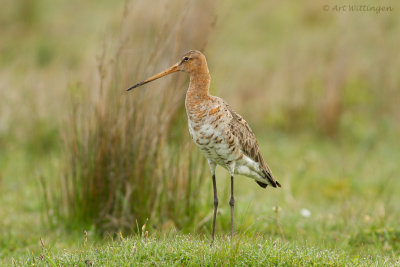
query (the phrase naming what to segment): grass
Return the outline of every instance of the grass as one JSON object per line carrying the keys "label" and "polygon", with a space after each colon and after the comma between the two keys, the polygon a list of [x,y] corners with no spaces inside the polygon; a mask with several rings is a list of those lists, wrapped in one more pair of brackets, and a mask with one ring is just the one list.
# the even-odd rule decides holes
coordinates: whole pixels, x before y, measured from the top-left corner
{"label": "grass", "polygon": [[84,238],[74,249],[58,249],[50,244],[44,244],[40,252],[36,253],[28,252],[25,259],[13,259],[14,265],[57,266],[145,266],[151,265],[176,266],[302,266],[380,266],[394,263],[379,257],[375,258],[364,258],[354,257],[340,250],[329,250],[313,247],[306,244],[289,243],[278,239],[272,239],[259,236],[238,236],[232,245],[228,237],[217,237],[211,248],[209,239],[202,236],[194,235],[169,234],[162,236],[141,236],[125,237],[121,236],[116,240],[108,241],[98,244],[91,242]]}
{"label": "grass", "polygon": [[[69,111],[70,115],[63,133],[64,138],[65,170],[56,186],[61,188],[61,194],[51,189],[54,184],[44,185],[48,200],[49,222],[57,214],[60,221],[68,221],[74,224],[89,226],[93,224],[101,234],[107,231],[136,231],[135,222],[142,224],[149,218],[155,221],[157,217],[160,224],[171,222],[181,229],[192,225],[194,216],[202,203],[197,200],[205,177],[206,163],[199,153],[193,153],[193,146],[184,124],[184,103],[186,79],[169,80],[156,90],[137,90],[127,93],[131,80],[144,79],[146,66],[154,66],[153,62],[171,62],[180,56],[177,52],[170,54],[159,52],[165,50],[185,51],[189,47],[207,41],[210,25],[208,18],[202,23],[197,22],[198,30],[189,37],[182,35],[186,28],[194,23],[193,14],[207,13],[212,4],[197,5],[183,15],[179,10],[169,13],[165,7],[152,16],[146,16],[148,23],[144,27],[141,8],[130,9],[127,2],[119,31],[121,36],[114,42],[104,42],[98,61],[98,79],[94,85],[72,86],[73,93]],[[139,36],[140,31],[150,35],[153,28],[163,31],[156,37],[165,42],[153,42],[153,38],[149,37],[139,42],[130,35]],[[173,16],[179,14],[176,22],[165,26],[161,18]],[[180,7],[177,2],[169,1],[170,5]],[[184,202],[184,205],[172,205],[176,202]],[[140,54],[136,51],[148,51]]]}
{"label": "grass", "polygon": [[[167,264],[172,265],[390,265],[399,264],[400,241],[399,216],[400,189],[399,96],[399,79],[398,34],[398,8],[389,14],[322,12],[319,1],[310,1],[305,4],[258,1],[222,2],[218,4],[170,1],[164,5],[149,6],[143,1],[128,2],[128,10],[122,1],[87,3],[64,1],[37,0],[14,2],[0,12],[0,51],[0,101],[0,265],[91,265]],[[213,249],[209,248],[212,214],[212,179],[198,171],[204,162],[189,141],[182,99],[187,81],[184,74],[176,74],[133,94],[122,95],[121,91],[136,82],[174,63],[184,51],[205,47],[212,78],[212,93],[222,97],[250,123],[259,141],[264,157],[283,186],[280,190],[260,189],[252,180],[236,176],[236,219],[237,239],[232,247],[225,236],[229,231],[229,178],[224,170],[216,169],[220,203],[217,224],[218,239]],[[139,183],[142,174],[154,182],[172,182],[167,186],[158,188],[164,195],[158,210],[147,204],[136,205],[134,198],[125,191],[117,193],[112,189],[115,165],[120,166],[118,173]],[[72,178],[88,185],[103,182],[103,192],[112,202],[106,226],[91,221],[96,217],[102,219],[102,202],[83,206],[81,201],[85,196],[88,204],[93,198],[78,191],[69,199],[61,194],[67,190],[62,182]],[[158,168],[149,171],[149,161],[136,160],[153,140],[158,140],[148,155],[157,154]],[[70,164],[83,164],[91,157],[102,163],[74,169]],[[146,220],[149,237],[134,234]],[[187,190],[191,173],[203,183]],[[78,217],[92,211],[96,215],[83,223]],[[77,223],[65,222],[67,212],[79,219]],[[154,117],[148,104],[156,101],[158,113]],[[151,184],[142,194],[159,194]],[[185,156],[170,159],[165,155],[181,153]],[[143,136],[143,143],[130,140],[138,136]],[[68,205],[75,202],[76,214]],[[82,149],[74,154],[74,145]],[[70,135],[77,128],[78,135]],[[167,132],[161,136],[156,130]]]}
{"label": "grass", "polygon": [[[380,136],[384,134],[387,143],[378,142],[370,143],[374,138],[358,136],[353,139],[344,138],[332,143],[331,139],[316,136],[310,133],[292,135],[279,132],[272,132],[259,138],[263,150],[272,153],[276,157],[266,157],[275,174],[284,186],[281,190],[260,189],[248,178],[236,177],[236,228],[241,256],[230,252],[229,241],[224,236],[229,233],[229,180],[226,171],[218,168],[217,179],[220,201],[219,212],[217,220],[218,248],[217,252],[208,249],[212,217],[212,194],[211,177],[206,183],[199,201],[207,203],[195,215],[195,221],[189,229],[175,233],[176,226],[170,223],[160,224],[156,221],[149,221],[145,230],[149,232],[151,242],[147,244],[148,251],[139,250],[145,242],[137,235],[130,236],[123,232],[126,242],[121,242],[119,236],[113,232],[106,233],[104,237],[98,236],[95,228],[87,228],[78,225],[72,228],[64,228],[62,223],[55,221],[53,228],[43,224],[38,215],[41,211],[41,196],[34,191],[40,186],[34,183],[30,185],[30,191],[21,191],[27,198],[13,197],[7,204],[17,210],[3,209],[2,214],[13,221],[3,224],[4,229],[9,229],[8,233],[2,232],[2,257],[0,264],[9,264],[12,257],[19,263],[36,261],[36,264],[49,264],[39,259],[41,254],[46,255],[53,261],[62,265],[83,264],[85,260],[112,265],[114,261],[122,264],[133,257],[144,262],[158,262],[162,259],[169,263],[180,264],[180,258],[189,259],[188,266],[193,262],[202,262],[206,265],[214,260],[221,264],[263,263],[272,264],[278,260],[284,265],[301,265],[307,262],[323,265],[371,265],[382,266],[397,263],[400,244],[398,222],[399,206],[399,196],[395,193],[399,186],[396,176],[398,172],[399,148],[394,141],[397,137],[397,131],[390,131],[385,133],[379,132]],[[22,223],[21,218],[30,218],[29,226],[32,231],[25,232],[28,223]],[[83,233],[86,229],[89,241],[85,250]],[[46,242],[46,250],[41,251],[40,238]],[[48,161],[36,162],[40,166],[51,166]],[[310,217],[301,215],[304,208],[310,211]],[[134,243],[139,255],[130,254]],[[374,170],[379,170],[380,175],[378,180]],[[30,172],[28,166],[19,171]],[[369,151],[361,156],[357,151]],[[333,170],[327,176],[325,169]],[[171,252],[163,248],[173,247]],[[285,168],[286,163],[290,165],[291,169]],[[273,209],[279,205],[278,213]],[[258,248],[261,243],[265,251]],[[192,248],[198,244],[199,250]],[[280,160],[284,155],[286,162]],[[276,248],[272,245],[277,240]]]}

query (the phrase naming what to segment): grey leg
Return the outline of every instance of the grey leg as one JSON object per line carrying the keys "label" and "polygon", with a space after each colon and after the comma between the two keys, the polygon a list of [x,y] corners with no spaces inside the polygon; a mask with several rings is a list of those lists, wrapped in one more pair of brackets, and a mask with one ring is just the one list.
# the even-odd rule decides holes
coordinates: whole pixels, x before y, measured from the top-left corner
{"label": "grey leg", "polygon": [[233,242],[234,230],[234,197],[234,178],[232,174],[231,176],[231,197],[229,202],[231,209],[231,242]]}
{"label": "grey leg", "polygon": [[212,177],[213,183],[214,201],[214,214],[213,218],[212,235],[212,240],[211,244],[212,244],[214,240],[215,231],[216,215],[217,217],[218,200],[217,192],[216,181],[215,174],[213,174]]}

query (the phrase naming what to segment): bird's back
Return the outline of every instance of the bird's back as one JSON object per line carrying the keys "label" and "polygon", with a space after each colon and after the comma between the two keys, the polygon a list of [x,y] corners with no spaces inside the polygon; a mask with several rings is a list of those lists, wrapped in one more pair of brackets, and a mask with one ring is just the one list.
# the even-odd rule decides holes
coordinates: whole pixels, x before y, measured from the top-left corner
{"label": "bird's back", "polygon": [[[260,176],[268,180],[268,183],[274,187],[281,186],[276,180],[273,176],[270,169],[264,160],[262,155],[256,138],[250,127],[246,121],[227,104],[226,105],[229,111],[232,116],[232,120],[230,122],[230,129],[232,133],[238,140],[241,151],[252,161],[255,166],[253,166],[253,170]],[[257,183],[262,187],[266,187],[267,184],[257,180]]]}
{"label": "bird's back", "polygon": [[280,185],[273,177],[269,168],[261,155],[257,141],[251,129],[245,120],[230,107],[225,101],[218,97],[210,96],[208,98],[195,102],[186,100],[186,108],[188,117],[189,131],[193,140],[208,160],[213,162],[227,169],[233,168],[235,173],[241,174],[255,179],[260,186],[265,187],[269,184],[275,187]]}

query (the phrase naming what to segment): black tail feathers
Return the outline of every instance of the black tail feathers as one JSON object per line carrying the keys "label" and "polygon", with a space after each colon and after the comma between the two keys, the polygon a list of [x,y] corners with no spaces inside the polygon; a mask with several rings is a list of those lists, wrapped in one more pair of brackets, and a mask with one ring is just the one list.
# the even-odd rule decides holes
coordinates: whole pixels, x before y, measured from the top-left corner
{"label": "black tail feathers", "polygon": [[268,184],[257,181],[256,182],[257,184],[263,188],[265,188],[269,185]]}
{"label": "black tail feathers", "polygon": [[[266,179],[267,179],[270,185],[275,188],[277,187],[281,187],[280,183],[277,181],[275,179],[270,172],[266,171],[263,171],[264,174]],[[262,182],[256,181],[262,188],[266,188],[268,185],[268,183],[264,183]]]}

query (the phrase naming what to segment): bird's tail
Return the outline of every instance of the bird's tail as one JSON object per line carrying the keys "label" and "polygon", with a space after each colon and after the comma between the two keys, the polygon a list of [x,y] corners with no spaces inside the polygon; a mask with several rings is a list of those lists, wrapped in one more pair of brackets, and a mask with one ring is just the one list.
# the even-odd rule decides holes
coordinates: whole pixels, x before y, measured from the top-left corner
{"label": "bird's tail", "polygon": [[268,181],[267,183],[259,182],[261,181],[256,181],[262,188],[266,188],[268,185],[268,184],[275,188],[277,187],[281,187],[280,183],[273,177],[270,171],[266,170],[263,171],[264,176]]}

